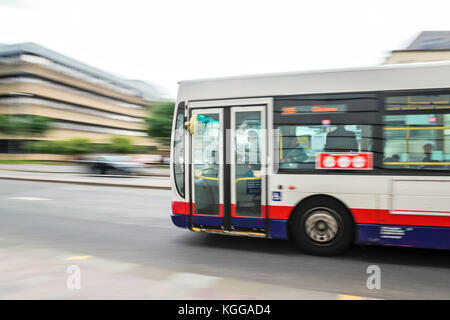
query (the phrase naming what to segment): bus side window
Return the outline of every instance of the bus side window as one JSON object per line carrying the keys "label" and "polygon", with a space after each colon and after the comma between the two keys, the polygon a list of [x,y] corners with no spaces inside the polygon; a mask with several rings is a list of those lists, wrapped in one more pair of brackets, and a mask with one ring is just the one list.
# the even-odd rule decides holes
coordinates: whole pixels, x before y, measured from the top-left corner
{"label": "bus side window", "polygon": [[336,125],[332,126],[314,125],[283,125],[278,127],[279,131],[279,167],[282,169],[315,169],[316,154],[319,152],[371,152],[373,143],[372,132],[372,125],[358,125]]}
{"label": "bus side window", "polygon": [[384,137],[385,141],[384,148],[384,167],[391,169],[449,170],[450,142],[450,135],[448,129],[450,125],[450,114],[411,114],[410,110],[408,113],[393,115],[386,115],[384,118]]}

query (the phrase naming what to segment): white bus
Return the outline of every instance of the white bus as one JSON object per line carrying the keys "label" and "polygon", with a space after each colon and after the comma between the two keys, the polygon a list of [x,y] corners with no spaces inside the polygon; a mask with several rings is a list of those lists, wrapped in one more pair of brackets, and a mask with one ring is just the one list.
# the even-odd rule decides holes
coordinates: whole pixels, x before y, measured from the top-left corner
{"label": "white bus", "polygon": [[340,253],[353,244],[407,246],[450,250],[450,63],[421,63],[335,70],[244,76],[180,82],[173,124],[171,162],[171,174],[173,198],[171,219],[176,226],[194,231],[292,240],[304,252],[327,255]]}

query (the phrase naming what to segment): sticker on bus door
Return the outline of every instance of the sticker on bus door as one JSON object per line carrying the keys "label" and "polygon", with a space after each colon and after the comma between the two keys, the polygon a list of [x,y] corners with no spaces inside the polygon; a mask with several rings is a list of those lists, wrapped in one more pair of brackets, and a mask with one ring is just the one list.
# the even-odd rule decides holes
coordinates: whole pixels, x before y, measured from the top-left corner
{"label": "sticker on bus door", "polygon": [[358,153],[350,152],[339,153],[327,152],[320,152],[316,154],[316,169],[329,169],[352,170],[373,170],[373,152],[362,152]]}

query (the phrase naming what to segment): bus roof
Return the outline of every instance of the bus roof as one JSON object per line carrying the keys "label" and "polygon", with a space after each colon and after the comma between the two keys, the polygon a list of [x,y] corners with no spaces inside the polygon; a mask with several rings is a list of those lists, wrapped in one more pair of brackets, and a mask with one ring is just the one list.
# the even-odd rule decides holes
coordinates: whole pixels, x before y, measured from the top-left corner
{"label": "bus roof", "polygon": [[179,82],[178,101],[214,100],[221,99],[265,97],[285,95],[357,92],[384,91],[420,89],[435,89],[450,88],[450,61],[440,62],[413,63],[390,65],[381,65],[364,67],[296,72],[251,75],[182,81]]}

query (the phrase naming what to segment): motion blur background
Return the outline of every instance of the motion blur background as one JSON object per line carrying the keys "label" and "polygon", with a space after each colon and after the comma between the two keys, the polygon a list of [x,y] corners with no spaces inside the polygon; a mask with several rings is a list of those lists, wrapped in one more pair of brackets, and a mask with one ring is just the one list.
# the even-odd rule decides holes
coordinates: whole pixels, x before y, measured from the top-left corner
{"label": "motion blur background", "polygon": [[[178,81],[186,79],[428,61],[450,60],[450,23],[448,17],[448,1],[241,1],[184,1],[0,0],[0,299],[25,298],[242,298],[335,298],[336,294],[367,295],[377,298],[448,298],[448,256],[432,253],[399,254],[398,248],[358,252],[332,259],[332,267],[321,258],[303,256],[285,242],[264,243],[254,239],[227,240],[226,246],[221,238],[205,235],[191,235],[172,226],[169,218],[171,201],[168,165],[170,134]],[[375,261],[383,266],[384,291],[367,293],[365,267]],[[83,290],[74,292],[66,289],[66,267],[75,262],[84,271]],[[96,173],[121,173],[112,177]],[[86,174],[84,163],[92,172]]]}
{"label": "motion blur background", "polygon": [[133,1],[122,3],[108,1],[0,0],[0,161],[36,160],[49,161],[70,161],[91,154],[129,154],[145,163],[163,163],[169,155],[168,143],[173,106],[178,81],[184,79],[285,71],[348,67],[388,63],[401,63],[450,59],[449,31],[434,31],[448,29],[445,14],[445,1],[397,3],[378,1],[370,5],[358,1],[301,3],[294,1],[269,2],[265,1],[229,1],[220,3],[207,1]]}

